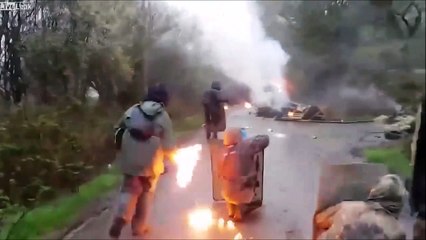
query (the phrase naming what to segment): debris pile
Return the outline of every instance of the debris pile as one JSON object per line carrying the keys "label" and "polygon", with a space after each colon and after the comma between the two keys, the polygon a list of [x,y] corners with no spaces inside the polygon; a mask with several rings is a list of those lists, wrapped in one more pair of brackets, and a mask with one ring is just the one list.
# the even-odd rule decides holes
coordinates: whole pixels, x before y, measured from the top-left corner
{"label": "debris pile", "polygon": [[388,116],[384,115],[378,116],[378,117],[374,119],[374,122],[385,125],[384,126],[384,134],[386,139],[391,140],[395,140],[400,139],[409,135],[413,133],[415,129],[415,123],[416,119],[414,116],[403,114],[405,115]]}

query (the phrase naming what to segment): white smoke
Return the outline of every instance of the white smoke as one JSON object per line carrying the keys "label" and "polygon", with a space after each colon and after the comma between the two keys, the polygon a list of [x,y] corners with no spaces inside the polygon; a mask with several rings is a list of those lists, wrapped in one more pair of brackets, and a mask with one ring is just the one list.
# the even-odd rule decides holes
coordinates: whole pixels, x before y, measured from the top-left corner
{"label": "white smoke", "polygon": [[[282,71],[289,57],[282,49],[278,42],[267,37],[260,20],[257,3],[254,1],[166,1],[167,5],[174,10],[178,10],[180,14],[176,21],[182,32],[188,31],[193,31],[195,25],[199,32],[193,39],[191,45],[192,52],[196,52],[202,55],[202,61],[206,64],[212,65],[230,78],[248,85],[252,89],[253,95],[253,99],[257,102],[263,102],[268,101],[262,88],[267,84],[271,84],[284,86],[284,81]],[[288,101],[288,94],[283,90],[280,97],[282,102]]]}

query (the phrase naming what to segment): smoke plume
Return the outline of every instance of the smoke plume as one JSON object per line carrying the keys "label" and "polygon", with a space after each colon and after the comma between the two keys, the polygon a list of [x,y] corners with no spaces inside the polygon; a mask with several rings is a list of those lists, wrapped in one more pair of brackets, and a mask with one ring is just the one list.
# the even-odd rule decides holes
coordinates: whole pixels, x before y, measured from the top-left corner
{"label": "smoke plume", "polygon": [[[282,70],[287,62],[289,57],[282,49],[278,42],[267,37],[260,18],[259,9],[255,1],[167,1],[167,6],[171,9],[179,12],[176,22],[183,36],[190,32],[194,32],[194,26],[197,32],[193,36],[190,42],[185,42],[185,48],[193,54],[198,54],[203,64],[210,65],[224,73],[230,79],[244,83],[251,87],[253,101],[262,102],[266,101],[262,89],[267,84],[276,84],[282,86],[284,83]],[[286,92],[282,92],[282,101],[288,101],[288,97]]]}

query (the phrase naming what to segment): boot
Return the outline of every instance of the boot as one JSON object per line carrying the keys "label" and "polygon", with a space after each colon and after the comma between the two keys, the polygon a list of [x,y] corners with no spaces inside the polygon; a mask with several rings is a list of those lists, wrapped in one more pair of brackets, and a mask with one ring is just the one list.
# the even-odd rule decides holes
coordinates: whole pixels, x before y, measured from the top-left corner
{"label": "boot", "polygon": [[228,217],[232,219],[233,217],[234,219],[235,209],[236,205],[229,203],[225,204],[227,205],[228,215]]}
{"label": "boot", "polygon": [[111,227],[110,226],[109,235],[112,239],[119,239],[122,230],[126,223],[126,221],[122,218],[119,217],[115,218]]}
{"label": "boot", "polygon": [[238,222],[242,221],[242,212],[240,206],[235,205],[235,210],[234,214],[233,219],[235,222]]}
{"label": "boot", "polygon": [[154,192],[143,192],[139,199],[136,207],[135,214],[132,220],[132,232],[133,236],[141,236],[147,233],[151,230],[151,228],[147,223],[151,213],[154,196]]}

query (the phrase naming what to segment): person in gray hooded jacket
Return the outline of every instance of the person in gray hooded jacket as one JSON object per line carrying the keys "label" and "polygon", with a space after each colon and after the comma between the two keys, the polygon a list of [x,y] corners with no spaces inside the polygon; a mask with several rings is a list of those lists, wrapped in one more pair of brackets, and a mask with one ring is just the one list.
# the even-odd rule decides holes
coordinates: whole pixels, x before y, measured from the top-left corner
{"label": "person in gray hooded jacket", "polygon": [[154,99],[145,99],[145,101],[135,105],[128,109],[118,124],[125,129],[122,135],[121,146],[117,154],[117,165],[124,177],[120,192],[117,212],[109,232],[110,237],[114,239],[118,239],[124,226],[131,221],[132,232],[134,236],[139,236],[149,231],[149,227],[147,223],[151,209],[157,182],[164,169],[164,157],[170,159],[174,151],[175,144],[171,119],[165,109],[163,103]]}

